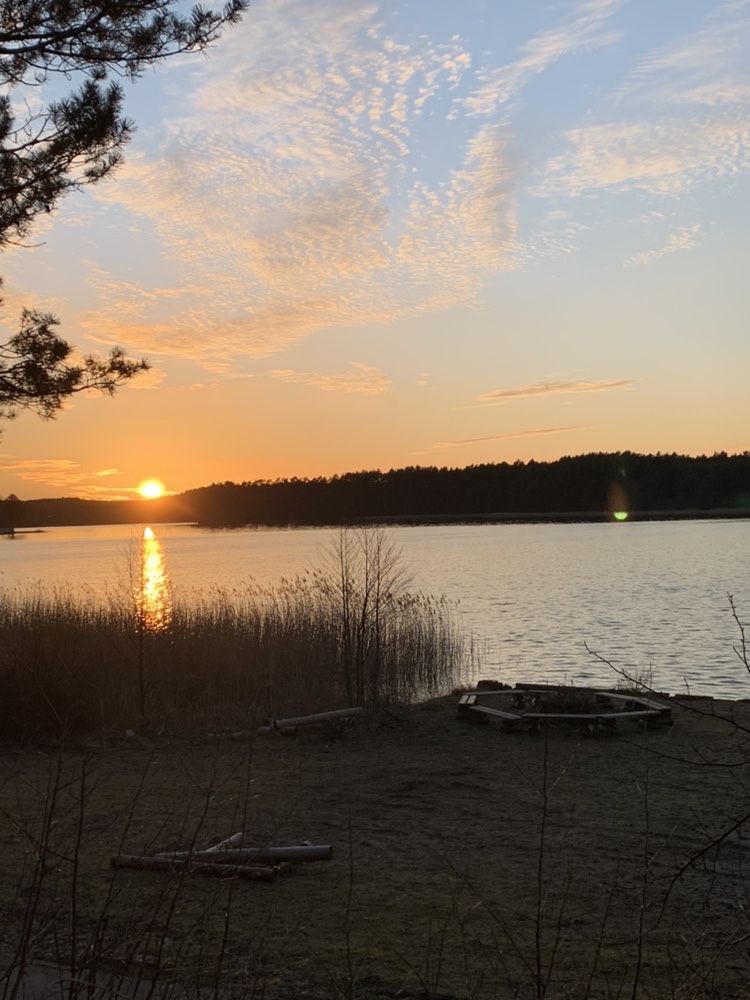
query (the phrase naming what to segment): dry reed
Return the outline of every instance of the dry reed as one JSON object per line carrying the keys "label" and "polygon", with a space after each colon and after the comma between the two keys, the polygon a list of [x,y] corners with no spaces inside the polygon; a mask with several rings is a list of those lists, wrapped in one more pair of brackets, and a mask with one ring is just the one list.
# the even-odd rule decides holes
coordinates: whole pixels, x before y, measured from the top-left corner
{"label": "dry reed", "polygon": [[466,649],[444,600],[402,593],[375,617],[360,614],[350,621],[322,585],[322,577],[310,576],[283,582],[278,588],[215,591],[189,604],[175,604],[165,625],[151,629],[136,603],[111,599],[102,606],[92,597],[75,598],[60,589],[0,592],[0,726],[7,739],[64,738],[107,729],[142,728],[167,731],[246,726],[252,718],[300,714],[349,705],[412,700],[446,691],[463,669]]}

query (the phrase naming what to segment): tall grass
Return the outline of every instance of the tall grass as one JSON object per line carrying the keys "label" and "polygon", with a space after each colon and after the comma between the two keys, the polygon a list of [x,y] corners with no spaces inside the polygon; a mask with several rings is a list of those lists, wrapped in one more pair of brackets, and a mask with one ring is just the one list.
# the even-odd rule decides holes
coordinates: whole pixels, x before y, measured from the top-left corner
{"label": "tall grass", "polygon": [[411,700],[444,692],[463,669],[466,652],[446,602],[390,585],[384,576],[362,577],[356,561],[351,561],[348,592],[344,593],[324,569],[268,589],[218,590],[188,604],[175,603],[167,620],[154,627],[138,600],[112,599],[101,606],[93,596],[74,597],[62,590],[9,591],[0,594],[0,728],[9,737],[61,736],[126,728],[177,730],[248,727],[257,717],[293,715],[349,705]]}

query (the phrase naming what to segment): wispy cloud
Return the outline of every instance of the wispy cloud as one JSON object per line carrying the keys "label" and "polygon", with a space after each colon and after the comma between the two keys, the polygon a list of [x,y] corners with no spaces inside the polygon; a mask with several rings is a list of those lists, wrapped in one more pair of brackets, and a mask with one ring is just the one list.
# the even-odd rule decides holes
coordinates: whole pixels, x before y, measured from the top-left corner
{"label": "wispy cloud", "polygon": [[136,389],[145,390],[154,389],[160,387],[163,383],[167,376],[166,372],[162,369],[152,365],[149,369],[139,374],[129,385]]}
{"label": "wispy cloud", "polygon": [[120,475],[119,469],[110,468],[91,472],[77,462],[70,459],[31,459],[11,454],[2,454],[0,458],[0,473],[7,474],[34,485],[65,491],[65,495],[74,495],[81,498],[127,499],[137,495],[137,488],[102,485],[95,480]]}
{"label": "wispy cloud", "polygon": [[[472,61],[458,36],[440,44],[423,35],[406,44],[388,35],[379,22],[376,7],[364,0],[334,0],[324,5],[284,0],[258,6],[249,20],[222,40],[221,57],[196,66],[194,84],[180,116],[167,123],[159,152],[132,154],[116,184],[96,189],[99,200],[125,207],[148,223],[186,280],[176,289],[119,285],[94,274],[101,304],[84,318],[86,332],[94,339],[124,341],[136,350],[190,356],[220,373],[236,356],[265,357],[323,328],[386,324],[402,318],[475,302],[488,275],[522,266],[525,258],[518,239],[517,166],[508,148],[512,137],[506,121],[481,120],[468,130],[448,121],[445,140],[456,152],[429,181],[408,166],[420,152],[417,125],[431,103],[466,85]],[[620,0],[591,0],[575,6],[567,24],[532,39],[520,54],[517,67],[505,67],[515,92],[565,52],[602,44],[609,38],[605,26]],[[560,252],[548,239],[544,252]]]}
{"label": "wispy cloud", "polygon": [[736,105],[747,108],[750,91],[747,68],[748,52],[750,48],[750,6],[743,0],[730,0],[713,7],[701,27],[689,33],[680,35],[667,45],[648,53],[640,59],[619,90],[620,99],[656,104],[683,106],[689,105],[710,107]]}
{"label": "wispy cloud", "polygon": [[0,470],[16,475],[22,480],[52,486],[63,487],[77,484],[87,477],[87,473],[83,471],[79,463],[68,459],[28,459],[13,455],[0,455]]}
{"label": "wispy cloud", "polygon": [[352,372],[335,374],[283,369],[269,371],[270,376],[285,382],[310,386],[330,392],[357,393],[367,395],[379,395],[388,391],[392,381],[378,368],[361,363],[354,362],[351,366]]}
{"label": "wispy cloud", "polygon": [[545,194],[561,193],[572,197],[609,190],[638,190],[655,195],[677,196],[700,182],[715,181],[734,176],[750,169],[750,118],[733,114],[707,120],[700,119],[663,121],[617,122],[571,130],[566,133],[567,151],[547,161],[545,179],[538,190]]}
{"label": "wispy cloud", "polygon": [[509,64],[482,71],[479,75],[480,84],[468,97],[457,99],[456,104],[470,116],[494,116],[500,107],[510,102],[534,76],[541,73],[563,57],[575,51],[595,48],[614,42],[619,36],[619,32],[613,30],[609,22],[612,16],[622,5],[622,0],[586,0],[576,6],[568,19],[555,27],[539,33],[522,46],[517,59]]}
{"label": "wispy cloud", "polygon": [[445,450],[477,444],[534,437],[540,437],[580,430],[579,426],[563,426],[546,428],[532,429],[495,435],[459,439],[435,443],[430,450],[435,451]]}
{"label": "wispy cloud", "polygon": [[492,390],[478,396],[477,400],[483,402],[502,402],[513,399],[565,394],[573,394],[610,391],[626,388],[633,384],[633,379],[601,380],[580,380],[571,380],[535,383],[523,386]]}
{"label": "wispy cloud", "polygon": [[[277,0],[259,5],[208,57],[190,62],[192,76],[153,145],[134,147],[115,184],[98,186],[93,193],[102,205],[129,211],[133,242],[155,238],[177,281],[150,282],[150,275],[122,282],[90,263],[89,281],[99,300],[79,321],[89,339],[155,355],[189,357],[220,378],[235,371],[237,359],[268,357],[325,328],[359,328],[477,303],[489,277],[575,251],[590,220],[581,210],[584,196],[606,198],[634,191],[657,200],[736,176],[750,168],[750,117],[747,73],[748,6],[727,2],[696,32],[646,56],[610,84],[610,100],[565,123],[579,125],[549,136],[544,163],[526,163],[517,151],[521,92],[562,59],[618,42],[624,0],[567,1],[500,66],[473,66],[468,44],[456,35],[438,42],[424,33],[397,38],[384,27],[387,17],[373,0]],[[519,210],[519,201],[530,191],[549,200],[541,220]],[[441,155],[429,145],[439,124]]]}
{"label": "wispy cloud", "polygon": [[693,248],[699,244],[701,233],[701,225],[684,226],[669,235],[665,243],[659,247],[639,252],[626,259],[623,263],[623,267],[633,267],[646,265],[652,261],[676,252]]}
{"label": "wispy cloud", "polygon": [[633,190],[658,197],[679,195],[700,183],[722,181],[750,170],[750,81],[747,70],[750,53],[750,6],[743,0],[731,0],[714,8],[699,28],[644,56],[612,95],[619,114],[616,119],[567,130],[564,135],[566,150],[548,160],[539,193],[571,196]]}

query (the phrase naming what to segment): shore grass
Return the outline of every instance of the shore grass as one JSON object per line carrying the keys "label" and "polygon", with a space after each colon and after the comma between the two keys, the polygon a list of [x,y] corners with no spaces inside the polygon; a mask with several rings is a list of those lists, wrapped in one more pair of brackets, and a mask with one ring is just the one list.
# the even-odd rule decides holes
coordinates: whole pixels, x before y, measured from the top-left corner
{"label": "shore grass", "polygon": [[98,603],[44,590],[0,593],[0,728],[5,739],[66,739],[90,732],[130,728],[177,732],[212,729],[245,728],[260,717],[294,715],[357,704],[415,700],[448,690],[464,669],[468,650],[444,601],[402,591],[374,612],[342,608],[319,578],[300,578],[272,590],[216,591],[189,605],[170,606],[168,616],[155,628],[139,606],[122,602]]}

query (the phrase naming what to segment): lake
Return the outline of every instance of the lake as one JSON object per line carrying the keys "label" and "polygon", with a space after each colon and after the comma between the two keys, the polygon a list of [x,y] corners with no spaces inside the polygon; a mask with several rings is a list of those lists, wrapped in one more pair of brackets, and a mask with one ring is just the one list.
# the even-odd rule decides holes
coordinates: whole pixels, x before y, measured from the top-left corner
{"label": "lake", "polygon": [[[727,595],[733,593],[741,619],[750,618],[750,520],[590,524],[512,524],[416,526],[388,528],[410,572],[414,588],[445,597],[455,605],[460,626],[475,637],[479,660],[475,675],[515,682],[519,680],[609,684],[618,679],[586,649],[585,644],[617,665],[637,674],[652,671],[653,685],[659,689],[727,697],[750,697],[750,678],[733,651],[740,634],[730,612]],[[271,585],[320,565],[323,551],[335,535],[333,529],[208,530],[185,525],[152,525],[176,602],[219,588],[241,587],[249,581]],[[101,596],[128,590],[132,567],[139,565],[144,526],[57,527],[0,541],[0,587],[57,586]]]}

